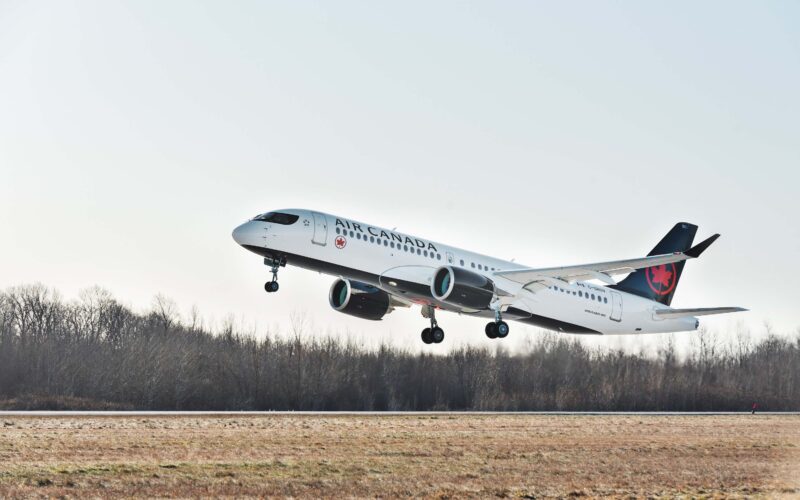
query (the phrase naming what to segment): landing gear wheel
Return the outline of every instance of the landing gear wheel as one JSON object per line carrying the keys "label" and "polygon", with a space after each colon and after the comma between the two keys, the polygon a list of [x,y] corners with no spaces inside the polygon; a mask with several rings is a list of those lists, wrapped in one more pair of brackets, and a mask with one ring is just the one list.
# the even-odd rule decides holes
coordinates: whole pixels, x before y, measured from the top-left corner
{"label": "landing gear wheel", "polygon": [[491,339],[494,339],[498,337],[498,330],[497,323],[493,322],[491,322],[486,324],[485,330],[486,336]]}
{"label": "landing gear wheel", "polygon": [[439,344],[437,343],[441,343],[444,339],[444,330],[437,326],[432,329],[431,328],[430,336],[433,342]]}
{"label": "landing gear wheel", "polygon": [[496,325],[497,337],[500,338],[506,338],[509,332],[509,327],[507,323],[503,321],[499,321]]}
{"label": "landing gear wheel", "polygon": [[422,332],[422,339],[425,344],[440,343],[444,340],[444,331],[439,327],[435,317],[435,307],[431,305],[427,305],[422,307],[422,316],[425,318],[430,319],[430,328],[425,328]]}
{"label": "landing gear wheel", "polygon": [[271,293],[277,292],[279,288],[278,281],[277,282],[279,268],[286,265],[286,260],[282,257],[280,258],[265,258],[264,261],[265,265],[269,265],[271,269],[272,279],[270,282],[265,283],[264,287],[266,292]]}

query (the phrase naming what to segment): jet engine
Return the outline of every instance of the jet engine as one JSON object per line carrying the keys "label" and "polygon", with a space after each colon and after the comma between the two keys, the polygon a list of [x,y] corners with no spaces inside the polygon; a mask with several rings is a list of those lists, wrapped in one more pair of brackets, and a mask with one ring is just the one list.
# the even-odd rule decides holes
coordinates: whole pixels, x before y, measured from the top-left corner
{"label": "jet engine", "polygon": [[373,286],[360,282],[339,278],[333,284],[329,293],[329,304],[337,311],[363,319],[372,320],[379,320],[393,309],[392,301],[388,293]]}
{"label": "jet engine", "polygon": [[438,269],[435,273],[431,285],[432,296],[438,300],[466,308],[478,310],[487,309],[495,293],[495,287],[493,282],[484,276],[464,269],[450,266],[445,266]]}

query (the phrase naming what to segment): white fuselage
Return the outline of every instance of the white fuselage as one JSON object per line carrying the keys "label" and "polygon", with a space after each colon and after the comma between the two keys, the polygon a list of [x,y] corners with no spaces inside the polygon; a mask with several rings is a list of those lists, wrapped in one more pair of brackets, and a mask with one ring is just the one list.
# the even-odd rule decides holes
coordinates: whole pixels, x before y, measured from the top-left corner
{"label": "white fuselage", "polygon": [[446,265],[461,268],[485,276],[514,297],[504,310],[505,318],[564,332],[595,334],[628,334],[669,332],[695,330],[699,324],[696,318],[657,319],[654,310],[669,308],[660,303],[604,286],[581,282],[576,283],[558,282],[548,288],[532,291],[493,272],[527,268],[525,266],[379,227],[324,213],[300,209],[290,209],[281,211],[299,216],[296,222],[285,224],[252,220],[236,228],[233,237],[240,245],[270,260],[283,258],[289,264],[373,285],[404,301],[454,312],[492,318],[494,311],[468,309],[436,300],[430,289],[435,270]]}

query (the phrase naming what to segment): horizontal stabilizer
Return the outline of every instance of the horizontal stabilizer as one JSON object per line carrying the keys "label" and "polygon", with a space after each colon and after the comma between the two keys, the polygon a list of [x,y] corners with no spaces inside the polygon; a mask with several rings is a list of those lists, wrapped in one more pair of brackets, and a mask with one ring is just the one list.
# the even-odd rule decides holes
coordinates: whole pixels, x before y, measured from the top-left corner
{"label": "horizontal stabilizer", "polygon": [[748,311],[747,309],[739,307],[718,307],[714,308],[700,308],[678,309],[664,309],[656,310],[655,313],[658,317],[666,319],[697,316],[711,315],[727,313]]}

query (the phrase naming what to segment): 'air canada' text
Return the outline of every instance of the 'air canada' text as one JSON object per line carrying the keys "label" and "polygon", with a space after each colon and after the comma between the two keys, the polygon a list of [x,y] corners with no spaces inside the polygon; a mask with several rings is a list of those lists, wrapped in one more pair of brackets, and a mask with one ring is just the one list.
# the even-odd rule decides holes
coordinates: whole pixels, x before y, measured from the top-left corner
{"label": "'air canada' text", "polygon": [[400,235],[393,232],[370,226],[366,226],[366,231],[362,228],[361,224],[336,218],[336,225],[349,230],[357,231],[363,234],[367,233],[376,238],[382,238],[403,244],[438,252],[437,248],[431,243],[418,239]]}

